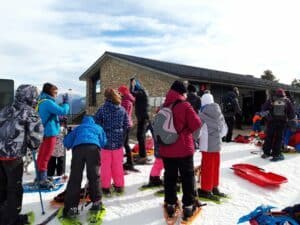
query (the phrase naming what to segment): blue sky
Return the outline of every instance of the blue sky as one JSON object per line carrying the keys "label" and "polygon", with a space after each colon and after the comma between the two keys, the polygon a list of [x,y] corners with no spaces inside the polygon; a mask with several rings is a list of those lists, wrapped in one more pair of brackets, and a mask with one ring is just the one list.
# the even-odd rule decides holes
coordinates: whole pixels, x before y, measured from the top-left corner
{"label": "blue sky", "polygon": [[280,82],[290,84],[294,78],[300,79],[299,55],[300,51],[300,35],[299,28],[300,15],[298,11],[300,5],[299,1],[287,0],[283,1],[255,0],[248,1],[232,0],[191,0],[187,1],[181,0],[75,0],[31,0],[23,1],[11,0],[1,3],[0,12],[0,26],[2,30],[0,37],[0,78],[8,78],[15,79],[17,85],[24,83],[32,83],[41,88],[44,82],[52,82],[56,84],[61,92],[65,92],[72,87],[73,93],[85,95],[85,82],[79,81],[79,76],[99,57],[106,51],[111,51],[196,66],[244,74],[251,74],[258,77],[267,69],[271,69]]}

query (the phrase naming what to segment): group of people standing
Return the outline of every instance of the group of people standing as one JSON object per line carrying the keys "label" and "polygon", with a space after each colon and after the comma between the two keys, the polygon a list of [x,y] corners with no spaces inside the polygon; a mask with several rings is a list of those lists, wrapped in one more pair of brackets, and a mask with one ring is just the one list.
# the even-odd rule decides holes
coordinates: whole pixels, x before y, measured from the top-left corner
{"label": "group of people standing", "polygon": [[[120,194],[124,192],[124,169],[136,171],[134,164],[147,164],[148,160],[145,145],[145,134],[148,129],[152,130],[149,114],[148,95],[138,79],[131,78],[129,88],[124,84],[117,89],[107,88],[104,93],[105,101],[93,116],[85,116],[81,124],[63,138],[64,147],[72,150],[71,171],[65,197],[63,216],[68,217],[77,216],[83,170],[86,164],[89,190],[92,205],[90,210],[97,211],[102,210],[102,193],[109,196],[114,192]],[[186,86],[183,82],[177,80],[171,86],[162,107],[172,108],[174,122],[174,126],[178,134],[178,138],[175,143],[166,146],[155,141],[157,161],[157,174],[152,170],[150,176],[157,185],[162,185],[159,175],[161,168],[165,169],[164,176],[165,208],[168,215],[172,217],[180,205],[176,193],[176,184],[179,179],[182,184],[183,195],[182,200],[183,213],[186,218],[191,217],[197,208],[202,206],[197,197],[220,201],[221,197],[227,196],[219,190],[219,179],[221,140],[225,135],[225,142],[231,142],[236,113],[241,113],[237,98],[239,94],[238,89],[234,88],[225,96],[221,107],[215,102],[212,94],[207,90],[199,98],[193,85]],[[0,225],[7,225],[28,224],[28,215],[20,215],[22,204],[22,186],[23,166],[22,157],[29,147],[33,152],[38,149],[36,181],[41,188],[51,189],[54,185],[49,177],[48,166],[58,141],[58,136],[61,132],[59,117],[68,114],[69,110],[68,95],[63,95],[61,105],[54,102],[57,95],[58,89],[54,84],[45,83],[40,96],[36,87],[29,85],[22,85],[17,89],[14,103],[0,111]],[[276,97],[285,103],[284,108],[274,112],[274,101],[268,100],[264,106],[264,110],[269,110],[272,117],[269,121],[267,128],[267,137],[264,147],[264,159],[272,154],[274,160],[281,156],[275,139],[282,135],[281,130],[284,129],[286,119],[277,117],[284,110],[288,119],[295,116],[289,101],[285,97],[283,89],[277,89]],[[137,121],[137,139],[139,147],[139,154],[135,161],[133,159],[129,142],[129,137],[133,124],[132,116],[134,109]],[[201,179],[198,190],[196,186],[193,156],[197,145],[202,152],[201,167]],[[126,161],[123,165],[124,147],[126,154]]]}

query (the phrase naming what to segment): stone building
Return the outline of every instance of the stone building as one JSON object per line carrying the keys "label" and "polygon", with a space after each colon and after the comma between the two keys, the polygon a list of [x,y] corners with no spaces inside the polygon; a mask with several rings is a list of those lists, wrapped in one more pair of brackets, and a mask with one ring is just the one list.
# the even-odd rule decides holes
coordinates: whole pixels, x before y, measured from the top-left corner
{"label": "stone building", "polygon": [[233,86],[239,87],[240,93],[239,101],[244,113],[244,121],[250,122],[253,113],[260,110],[261,105],[266,99],[268,91],[280,87],[287,91],[288,94],[296,100],[298,105],[300,101],[300,89],[287,85],[265,80],[248,75],[243,75],[184,65],[133,56],[110,52],[106,52],[78,78],[86,83],[86,110],[88,114],[93,114],[103,101],[103,90],[107,87],[118,88],[121,84],[129,85],[129,80],[134,76],[141,81],[144,88],[148,91],[149,97],[149,102],[151,106],[159,106],[164,100],[165,95],[173,81],[177,79],[193,84],[200,93],[206,89],[211,90],[216,102],[220,102],[223,95]]}

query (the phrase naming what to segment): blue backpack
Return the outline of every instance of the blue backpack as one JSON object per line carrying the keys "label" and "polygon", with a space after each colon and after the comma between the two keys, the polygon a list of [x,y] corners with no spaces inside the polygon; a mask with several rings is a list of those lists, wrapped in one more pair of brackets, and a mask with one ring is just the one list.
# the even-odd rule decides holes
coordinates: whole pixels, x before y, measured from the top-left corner
{"label": "blue backpack", "polygon": [[277,213],[271,212],[271,208],[272,209],[276,207],[266,205],[262,205],[258,207],[253,211],[247,215],[244,216],[239,219],[238,224],[253,220],[254,220],[260,225],[300,225],[291,217],[290,217],[288,213],[284,211]]}

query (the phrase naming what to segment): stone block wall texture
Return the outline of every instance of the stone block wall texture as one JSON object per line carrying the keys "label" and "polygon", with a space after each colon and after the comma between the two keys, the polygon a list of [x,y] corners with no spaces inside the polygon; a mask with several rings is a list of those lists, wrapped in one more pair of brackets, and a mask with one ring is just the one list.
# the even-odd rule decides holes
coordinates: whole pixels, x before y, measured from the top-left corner
{"label": "stone block wall texture", "polygon": [[[86,108],[88,114],[94,114],[98,108],[104,101],[104,90],[108,87],[117,88],[121,85],[129,86],[129,80],[134,76],[140,81],[142,85],[148,93],[150,101],[157,97],[164,97],[169,89],[175,78],[168,76],[163,75],[155,71],[135,65],[119,59],[110,57],[103,61],[101,66],[99,74],[101,82],[101,93],[97,93],[96,102],[97,106],[89,106],[89,101],[88,99]],[[87,83],[87,94],[89,100],[91,95],[92,81],[88,80]],[[150,112],[153,113],[155,109],[152,107]]]}

